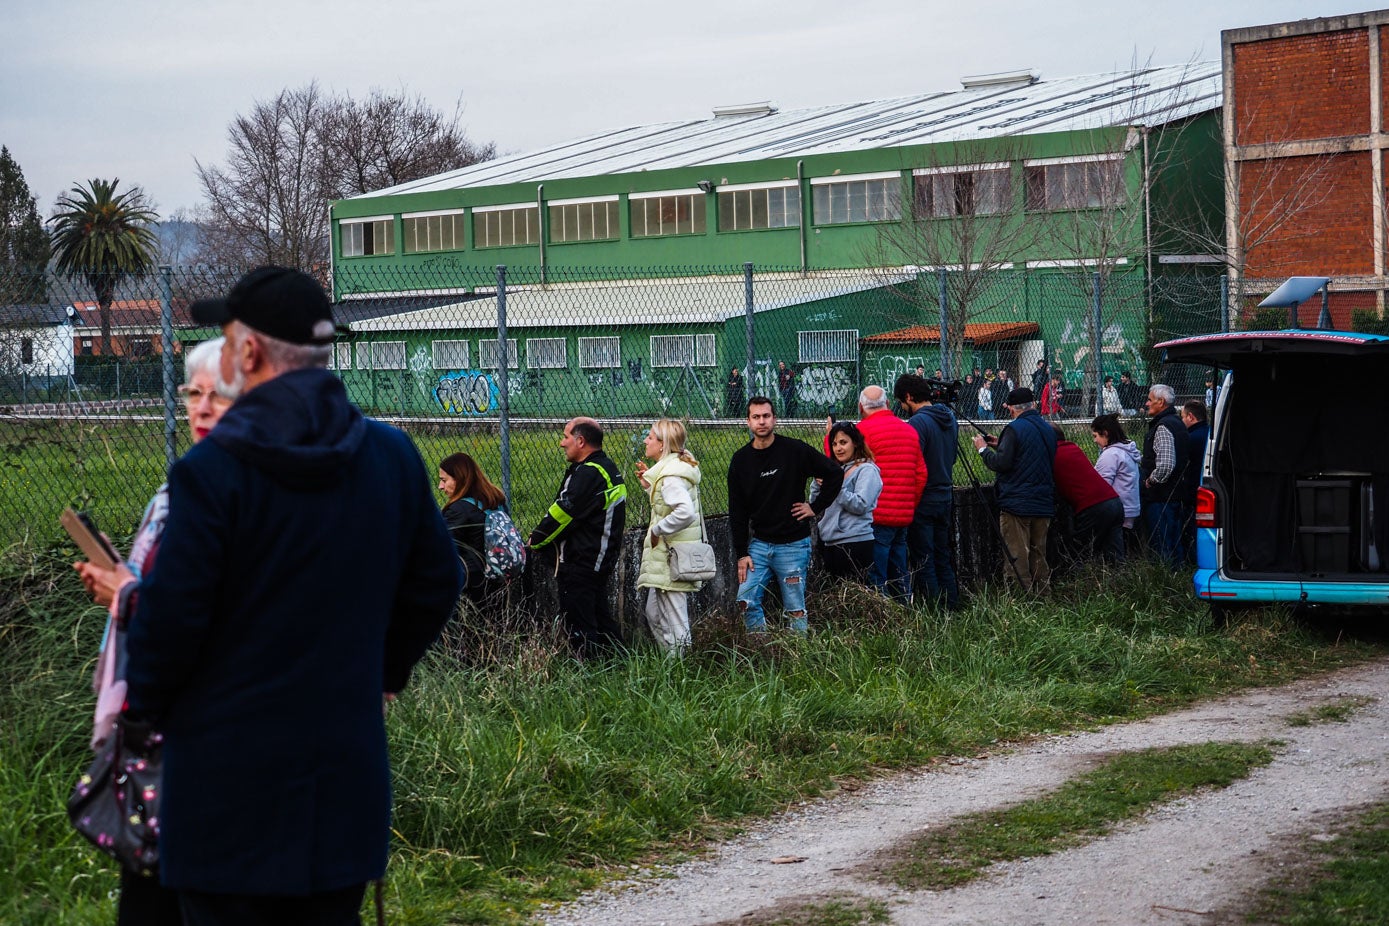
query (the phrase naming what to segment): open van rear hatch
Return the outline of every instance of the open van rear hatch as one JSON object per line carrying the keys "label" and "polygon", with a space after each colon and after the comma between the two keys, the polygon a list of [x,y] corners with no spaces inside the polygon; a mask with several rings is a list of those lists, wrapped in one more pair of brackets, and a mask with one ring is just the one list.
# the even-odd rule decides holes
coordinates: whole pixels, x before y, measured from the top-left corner
{"label": "open van rear hatch", "polygon": [[1166,360],[1231,370],[1233,375],[1213,426],[1209,485],[1219,494],[1224,543],[1220,571],[1231,579],[1389,583],[1389,451],[1389,428],[1383,427],[1383,391],[1389,371],[1389,336],[1319,329],[1211,333],[1157,344]]}
{"label": "open van rear hatch", "polygon": [[1168,362],[1187,362],[1228,369],[1235,367],[1238,359],[1247,357],[1296,355],[1389,357],[1389,336],[1315,329],[1286,329],[1274,331],[1250,331],[1228,332],[1194,336],[1167,341],[1156,345]]}

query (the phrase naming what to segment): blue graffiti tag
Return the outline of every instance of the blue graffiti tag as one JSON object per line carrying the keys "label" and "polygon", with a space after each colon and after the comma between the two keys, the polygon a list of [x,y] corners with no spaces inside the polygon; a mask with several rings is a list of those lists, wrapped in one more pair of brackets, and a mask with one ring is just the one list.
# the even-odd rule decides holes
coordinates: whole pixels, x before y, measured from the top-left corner
{"label": "blue graffiti tag", "polygon": [[442,375],[433,393],[445,413],[475,416],[487,414],[497,403],[497,388],[490,374],[477,371],[462,371]]}

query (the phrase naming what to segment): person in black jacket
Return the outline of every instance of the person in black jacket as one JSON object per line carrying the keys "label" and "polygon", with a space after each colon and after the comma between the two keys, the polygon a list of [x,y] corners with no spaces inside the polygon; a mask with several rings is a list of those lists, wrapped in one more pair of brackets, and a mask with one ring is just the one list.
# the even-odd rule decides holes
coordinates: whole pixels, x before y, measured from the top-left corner
{"label": "person in black jacket", "polygon": [[1186,464],[1191,440],[1174,406],[1175,395],[1170,386],[1156,383],[1149,388],[1146,409],[1150,417],[1140,465],[1140,491],[1147,538],[1151,549],[1172,566],[1182,565],[1182,519]]}
{"label": "person in black jacket", "polygon": [[[918,503],[908,534],[908,547],[912,570],[914,591],[919,601],[929,604],[940,604],[953,611],[959,604],[958,585],[952,562],[951,534],[953,495],[953,472],[958,451],[958,423],[949,405],[930,402],[932,389],[923,378],[908,374],[899,377],[894,385],[894,396],[911,414],[908,423],[918,432],[921,450],[928,472],[927,484]],[[965,393],[966,402],[972,397]]]}
{"label": "person in black jacket", "polygon": [[1209,435],[1206,404],[1200,398],[1185,402],[1179,415],[1187,431],[1188,444],[1183,489],[1183,552],[1188,564],[1195,565],[1195,528],[1194,517],[1197,492],[1200,487],[1205,454]]}
{"label": "person in black jacket", "polygon": [[626,488],[617,466],[603,451],[604,431],[594,419],[580,417],[566,423],[560,445],[569,464],[553,504],[531,534],[528,546],[534,549],[557,546],[559,562],[556,573],[562,614],[571,648],[579,659],[610,654],[620,642],[620,630],[611,613],[608,597],[608,584],[622,548],[622,536],[625,525]]}
{"label": "person in black jacket", "polygon": [[481,603],[493,589],[486,576],[486,546],[485,539],[486,511],[506,507],[506,497],[502,490],[490,481],[473,458],[465,453],[454,453],[440,462],[438,490],[447,498],[442,513],[467,577],[463,592],[475,603]]}
{"label": "person in black jacket", "polygon": [[726,382],[725,409],[725,414],[730,417],[743,414],[745,399],[745,379],[737,367],[733,367]]}
{"label": "person in black jacket", "polygon": [[974,444],[986,466],[997,474],[996,488],[1000,514],[1000,527],[1005,546],[1005,577],[1018,582],[1025,591],[1045,592],[1049,586],[1050,571],[1046,556],[1048,531],[1055,509],[1053,491],[1053,464],[1056,448],[1055,431],[1037,412],[1032,390],[1020,387],[1011,392],[1005,405],[1013,419],[998,438],[975,436]]}
{"label": "person in black jacket", "polygon": [[264,266],[245,275],[224,299],[195,302],[190,313],[199,324],[224,328],[220,391],[236,400],[213,430],[170,468],[168,517],[153,570],[144,578],[129,632],[127,715],[132,722],[152,722],[164,735],[160,849],[161,881],[179,892],[185,922],[201,924],[264,922],[356,924],[366,883],[384,875],[390,836],[391,790],[382,697],[402,691],[414,666],[453,612],[462,582],[461,568],[435,502],[424,462],[405,433],[365,417],[350,404],[341,381],[327,369],[334,329],[328,297],[314,279],[297,270]]}
{"label": "person in black jacket", "polygon": [[[748,426],[753,439],[734,453],[728,468],[729,523],[740,583],[737,595],[748,632],[759,633],[768,630],[762,600],[768,582],[775,576],[780,586],[782,604],[794,632],[805,633],[809,627],[804,591],[811,553],[811,523],[835,501],[842,487],[843,473],[840,466],[802,441],[774,434],[776,419],[771,399],[756,395],[748,400]],[[815,502],[806,503],[806,482],[813,477],[822,480]]]}

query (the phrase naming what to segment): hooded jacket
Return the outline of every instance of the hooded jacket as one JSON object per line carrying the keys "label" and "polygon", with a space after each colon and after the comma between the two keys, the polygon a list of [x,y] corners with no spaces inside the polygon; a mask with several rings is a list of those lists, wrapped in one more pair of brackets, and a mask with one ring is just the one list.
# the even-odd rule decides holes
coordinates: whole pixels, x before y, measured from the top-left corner
{"label": "hooded jacket", "polygon": [[947,405],[932,404],[920,407],[907,421],[918,432],[921,453],[928,472],[927,483],[917,507],[919,513],[928,514],[935,513],[941,503],[949,503],[953,497],[953,472],[958,452],[958,421]]}
{"label": "hooded jacket", "polygon": [[288,372],[253,388],[229,409],[213,432],[171,467],[168,518],[154,569],[145,578],[129,631],[128,695],[130,710],[152,718],[165,735],[161,846],[162,883],[174,889],[233,894],[314,894],[379,878],[386,867],[391,798],[381,693],[397,691],[453,611],[462,581],[460,564],[432,496],[430,476],[408,436],[364,417],[348,401],[341,383],[325,370]]}
{"label": "hooded jacket", "polygon": [[1137,444],[1130,440],[1123,443],[1110,444],[1102,450],[1095,464],[1096,471],[1110,484],[1122,501],[1126,518],[1133,518],[1141,515],[1140,486],[1140,468],[1141,454]]}

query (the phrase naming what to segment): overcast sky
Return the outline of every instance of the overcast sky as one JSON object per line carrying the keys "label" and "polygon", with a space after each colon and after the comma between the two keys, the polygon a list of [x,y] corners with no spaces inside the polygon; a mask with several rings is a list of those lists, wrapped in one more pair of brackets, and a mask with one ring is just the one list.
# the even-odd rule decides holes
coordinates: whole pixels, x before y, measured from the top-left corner
{"label": "overcast sky", "polygon": [[222,164],[230,120],[281,90],[316,81],[326,90],[363,96],[374,87],[417,94],[447,113],[461,100],[465,128],[474,140],[496,142],[500,152],[524,151],[602,129],[708,116],[713,106],[767,100],[784,109],[958,88],[960,76],[1034,68],[1045,78],[1122,69],[1135,59],[1161,64],[1219,59],[1220,30],[1356,11],[1281,0],[1088,0],[968,2],[935,0],[714,0],[680,5],[632,0],[516,0],[487,4],[434,0],[237,0],[122,0],[51,0],[6,4],[0,72],[0,141],[18,161],[45,218],[58,195],[76,182],[98,177],[142,185],[163,215],[201,201],[194,163]]}

